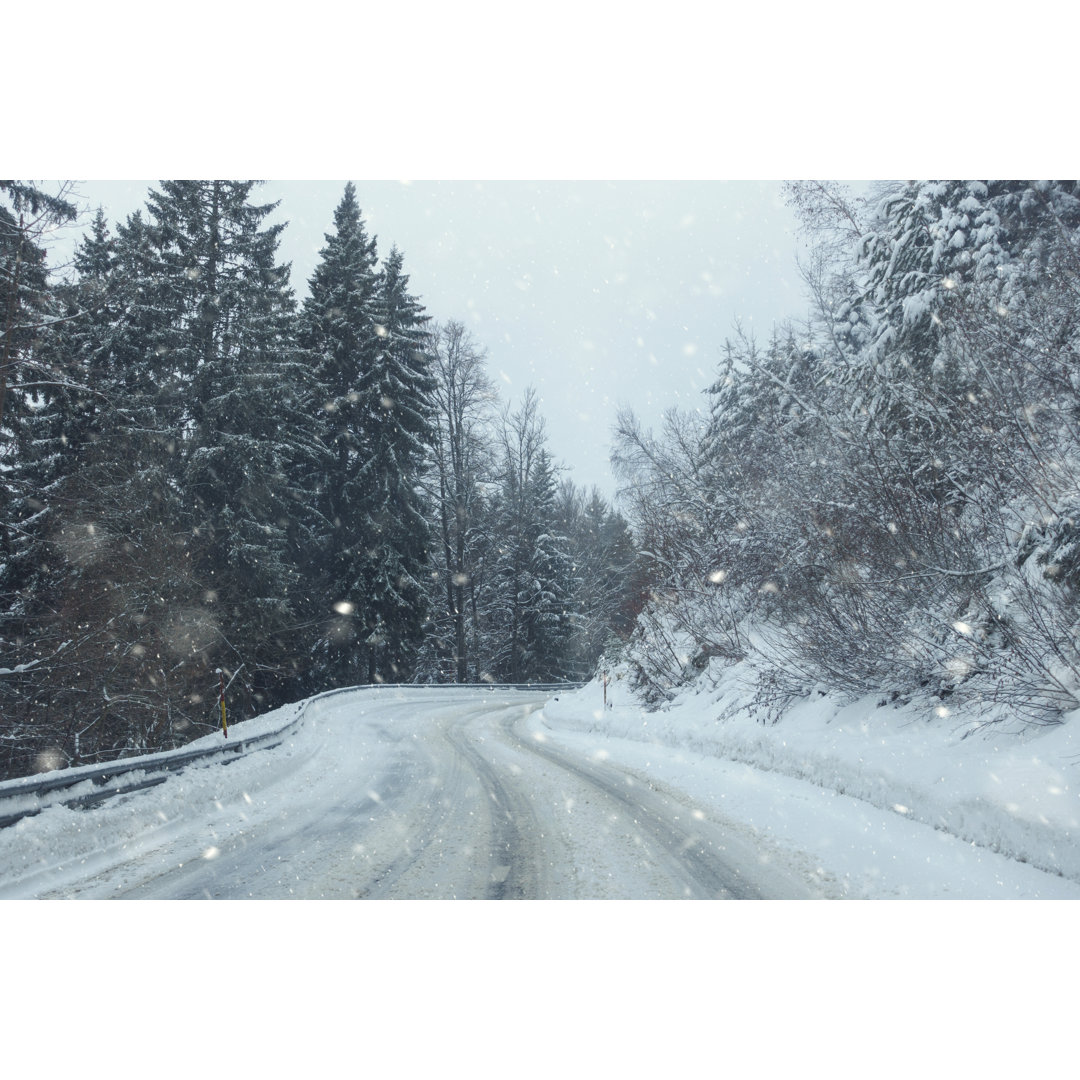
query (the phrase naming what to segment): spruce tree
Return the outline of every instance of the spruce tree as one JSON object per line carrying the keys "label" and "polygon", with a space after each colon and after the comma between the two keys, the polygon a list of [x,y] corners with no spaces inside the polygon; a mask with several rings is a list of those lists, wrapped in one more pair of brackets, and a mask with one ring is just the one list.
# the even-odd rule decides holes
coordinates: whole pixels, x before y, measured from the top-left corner
{"label": "spruce tree", "polygon": [[348,183],[334,215],[334,232],[327,235],[300,317],[299,338],[314,377],[320,452],[307,484],[312,497],[307,513],[313,538],[303,570],[310,585],[309,617],[321,624],[322,635],[314,678],[330,686],[363,682],[368,675],[362,642],[373,619],[363,567],[365,503],[369,495],[360,476],[367,456],[368,419],[360,388],[364,373],[373,367],[379,343],[375,311],[378,282],[376,241],[368,237],[352,183]]}
{"label": "spruce tree", "polygon": [[353,185],[349,182],[334,215],[334,233],[328,234],[301,318],[300,342],[308,354],[321,401],[320,429],[323,454],[310,486],[317,494],[312,527],[317,536],[308,566],[315,599],[312,616],[323,620],[322,664],[326,681],[333,684],[405,678],[420,640],[427,611],[426,594],[421,578],[427,563],[427,514],[418,491],[433,437],[430,366],[423,308],[409,291],[401,254],[393,249],[381,270],[377,268],[376,240],[368,237]]}
{"label": "spruce tree", "polygon": [[44,571],[49,558],[41,546],[57,512],[49,497],[49,486],[61,473],[61,415],[70,392],[63,373],[54,368],[53,332],[62,308],[48,279],[44,234],[51,225],[73,220],[76,209],[62,197],[43,194],[34,184],[0,180],[0,335],[0,591],[5,624],[0,642],[26,644],[26,626],[19,620],[33,608],[34,583]]}
{"label": "spruce tree", "polygon": [[379,344],[372,367],[361,374],[360,399],[368,422],[360,478],[365,494],[365,548],[363,562],[370,606],[367,630],[369,677],[399,680],[407,674],[427,616],[426,592],[421,577],[427,566],[429,537],[428,508],[421,496],[421,481],[435,437],[433,413],[434,380],[430,368],[428,336],[424,328],[428,319],[417,299],[408,292],[408,277],[402,273],[402,257],[395,247],[386,260],[378,283],[376,336]]}
{"label": "spruce tree", "polygon": [[560,484],[556,501],[556,520],[559,532],[567,538],[567,583],[564,587],[572,620],[563,669],[566,677],[583,677],[592,672],[603,653],[615,653],[631,631],[637,611],[640,589],[638,560],[628,526],[621,516],[610,509],[595,487],[589,496],[567,479]]}
{"label": "spruce tree", "polygon": [[[44,196],[31,186],[6,183],[14,213],[0,209],[0,245],[11,257],[1,275],[7,287],[4,341],[7,443],[3,450],[5,558],[0,573],[3,607],[0,635],[8,660],[32,672],[22,679],[5,680],[6,743],[14,753],[6,768],[15,773],[28,771],[38,751],[51,744],[70,760],[79,743],[74,725],[92,726],[101,714],[103,671],[117,654],[111,573],[106,567],[111,552],[109,511],[115,468],[99,441],[113,410],[110,388],[98,365],[101,351],[86,347],[94,317],[100,315],[102,283],[110,272],[103,216],[97,217],[95,237],[76,249],[76,283],[51,286],[43,247],[38,242],[48,224],[71,220],[76,212],[62,199]],[[139,733],[126,728],[113,732],[111,741],[121,750],[141,743]]]}
{"label": "spruce tree", "polygon": [[488,632],[491,652],[491,675],[510,682],[541,681],[558,677],[562,672],[570,635],[568,583],[570,579],[565,537],[556,532],[555,479],[535,391],[528,390],[518,411],[504,417],[501,432],[502,472],[492,523],[493,543],[497,555],[490,585],[492,614]]}
{"label": "spruce tree", "polygon": [[208,668],[245,669],[235,693],[245,709],[262,709],[276,702],[283,682],[299,667],[291,628],[298,575],[290,560],[299,494],[290,483],[313,450],[312,438],[303,411],[306,377],[294,339],[294,299],[289,283],[289,267],[275,262],[281,225],[264,225],[276,204],[252,204],[253,181],[166,181],[149,198],[150,225],[149,284],[153,301],[168,317],[156,330],[157,348],[177,393],[169,397],[178,423],[166,448],[175,455],[173,470],[181,500],[178,526],[190,545],[192,569],[203,588],[203,605],[175,635]]}
{"label": "spruce tree", "polygon": [[572,641],[573,625],[571,615],[581,583],[568,551],[568,538],[557,526],[555,469],[547,449],[540,451],[528,488],[529,518],[526,533],[529,549],[528,570],[523,582],[526,600],[524,610],[525,672],[528,679],[551,680],[566,677]]}

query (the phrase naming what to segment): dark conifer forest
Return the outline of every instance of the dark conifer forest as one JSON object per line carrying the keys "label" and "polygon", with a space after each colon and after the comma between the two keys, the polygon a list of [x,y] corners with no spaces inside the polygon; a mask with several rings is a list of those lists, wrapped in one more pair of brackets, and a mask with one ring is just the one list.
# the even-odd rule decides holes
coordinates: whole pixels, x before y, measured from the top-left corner
{"label": "dark conifer forest", "polygon": [[642,587],[628,525],[603,499],[560,477],[533,392],[516,405],[501,404],[485,371],[485,351],[458,322],[435,322],[410,290],[405,254],[369,235],[353,184],[346,185],[302,304],[278,255],[280,232],[254,181],[165,181],[147,193],[145,209],[111,225],[101,211],[83,229],[70,270],[50,273],[46,237],[57,225],[79,227],[73,199],[27,182],[0,180],[0,777],[174,747],[215,729],[219,681],[227,681],[230,716],[239,720],[322,690],[364,683],[546,681],[584,678],[631,627]]}

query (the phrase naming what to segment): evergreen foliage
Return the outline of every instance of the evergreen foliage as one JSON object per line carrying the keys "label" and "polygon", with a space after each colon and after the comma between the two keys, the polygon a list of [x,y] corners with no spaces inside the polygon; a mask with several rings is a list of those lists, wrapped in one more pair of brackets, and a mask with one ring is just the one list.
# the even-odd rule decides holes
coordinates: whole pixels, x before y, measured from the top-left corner
{"label": "evergreen foliage", "polygon": [[152,259],[149,272],[156,298],[170,316],[156,336],[178,387],[172,477],[179,493],[176,526],[190,548],[192,573],[204,589],[191,651],[202,654],[208,669],[245,670],[238,696],[245,709],[276,704],[275,686],[285,675],[296,674],[289,648],[297,574],[290,562],[290,525],[301,503],[289,479],[313,447],[301,406],[306,400],[305,375],[294,339],[293,296],[288,281],[289,268],[274,261],[282,225],[263,225],[274,206],[251,203],[252,181],[169,181],[150,196]]}
{"label": "evergreen foliage", "polygon": [[301,343],[311,356],[320,401],[322,456],[319,464],[312,572],[318,577],[320,593],[331,595],[336,616],[326,623],[322,645],[326,677],[334,683],[400,681],[407,677],[426,617],[426,595],[422,581],[426,570],[428,519],[417,488],[433,438],[430,398],[435,385],[428,371],[426,317],[418,300],[409,293],[401,254],[394,248],[380,271],[377,266],[376,241],[368,237],[352,184],[348,184],[334,216],[335,232],[327,237],[301,318]]}
{"label": "evergreen foliage", "polygon": [[399,251],[393,249],[379,278],[375,310],[377,348],[372,366],[362,373],[359,392],[367,423],[360,480],[364,492],[361,570],[370,607],[364,638],[367,654],[368,680],[402,681],[410,673],[411,657],[420,642],[427,615],[423,577],[427,567],[429,538],[428,508],[422,499],[419,482],[434,439],[432,395],[436,384],[429,370],[428,343],[424,326],[429,321],[417,299],[409,294]]}
{"label": "evergreen foliage", "polygon": [[511,682],[550,681],[561,670],[570,633],[569,598],[572,594],[566,538],[555,531],[555,478],[535,392],[529,389],[517,411],[504,414],[500,439],[501,460],[498,492],[493,508],[498,546],[489,586],[493,611],[489,628],[493,646],[491,672],[498,680]]}
{"label": "evergreen foliage", "polygon": [[374,368],[378,344],[375,310],[378,282],[376,241],[368,237],[351,182],[334,213],[334,232],[327,235],[300,317],[299,339],[308,356],[315,382],[320,454],[307,484],[312,496],[307,511],[313,541],[305,556],[305,576],[316,584],[308,614],[323,624],[317,679],[346,685],[364,682],[367,676],[368,658],[358,645],[367,635],[365,629],[374,621],[360,564],[364,546],[365,491],[361,474],[367,456],[367,401],[362,400],[360,385],[365,373]]}

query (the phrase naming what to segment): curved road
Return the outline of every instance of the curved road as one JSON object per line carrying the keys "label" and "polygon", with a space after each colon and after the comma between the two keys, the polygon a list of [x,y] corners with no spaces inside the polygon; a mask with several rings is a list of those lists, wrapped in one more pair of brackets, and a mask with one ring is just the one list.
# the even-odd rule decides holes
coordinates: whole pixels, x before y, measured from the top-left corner
{"label": "curved road", "polygon": [[[522,692],[389,689],[354,692],[314,703],[302,728],[284,745],[229,764],[190,769],[151,789],[115,800],[93,811],[54,811],[77,816],[88,843],[78,859],[41,851],[26,859],[25,896],[179,898],[457,898],[520,899],[805,898],[820,895],[798,872],[764,857],[746,827],[724,822],[649,777],[563,748],[530,719],[546,697]],[[34,830],[28,826],[22,842],[32,843]]]}

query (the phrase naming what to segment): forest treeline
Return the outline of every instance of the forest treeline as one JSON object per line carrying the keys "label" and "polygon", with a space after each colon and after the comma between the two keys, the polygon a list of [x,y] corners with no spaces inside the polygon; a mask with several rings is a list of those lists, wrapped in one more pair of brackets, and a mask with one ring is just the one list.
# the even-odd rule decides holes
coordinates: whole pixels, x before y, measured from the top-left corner
{"label": "forest treeline", "polygon": [[862,196],[834,183],[792,183],[785,189],[809,237],[802,266],[811,304],[808,317],[783,325],[765,342],[737,332],[728,340],[704,409],[668,413],[660,430],[648,431],[630,411],[621,415],[614,456],[624,484],[620,503],[649,562],[653,591],[628,651],[634,682],[650,701],[661,702],[714,666],[747,660],[763,719],[816,689],[926,703],[929,716],[947,717],[960,701],[990,720],[1053,723],[1080,704],[1080,191],[1076,181],[938,181],[880,184]]}
{"label": "forest treeline", "polygon": [[605,648],[630,634],[644,582],[628,525],[601,497],[559,477],[534,391],[513,406],[501,404],[486,371],[484,350],[459,322],[434,323],[410,289],[402,254],[394,247],[381,260],[350,183],[338,205],[302,304],[277,253],[282,226],[269,224],[254,181],[169,181],[148,192],[145,208],[111,227],[101,210],[81,236],[70,271],[57,280],[48,265],[48,236],[78,217],[68,189],[53,195],[30,183],[0,180],[0,777],[176,746],[212,729],[222,675],[232,716],[239,719],[328,688],[374,682],[563,680],[588,676]]}

